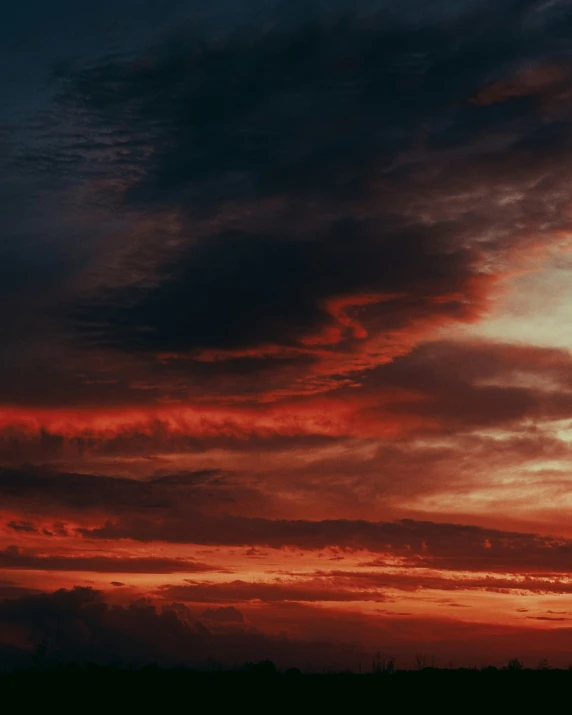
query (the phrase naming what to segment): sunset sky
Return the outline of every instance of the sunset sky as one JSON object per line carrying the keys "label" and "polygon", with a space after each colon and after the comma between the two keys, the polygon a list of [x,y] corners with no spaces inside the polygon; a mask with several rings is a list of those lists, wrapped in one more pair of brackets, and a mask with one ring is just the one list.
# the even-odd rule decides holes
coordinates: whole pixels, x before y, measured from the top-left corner
{"label": "sunset sky", "polygon": [[572,4],[567,0],[29,0],[8,6],[0,32],[0,663],[16,661],[45,640],[53,656],[106,660],[233,664],[270,657],[283,668],[369,667],[374,651],[412,668],[421,652],[438,665],[500,665],[517,656],[532,667],[543,657],[561,667],[572,661]]}

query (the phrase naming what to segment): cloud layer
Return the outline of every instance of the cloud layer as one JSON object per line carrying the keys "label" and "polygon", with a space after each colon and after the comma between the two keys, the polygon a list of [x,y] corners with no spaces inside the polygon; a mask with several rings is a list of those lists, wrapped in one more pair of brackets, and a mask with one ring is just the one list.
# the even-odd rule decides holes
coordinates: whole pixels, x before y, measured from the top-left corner
{"label": "cloud layer", "polygon": [[425,638],[440,651],[491,654],[512,646],[561,658],[570,615],[572,347],[568,321],[571,222],[572,16],[569,3],[528,0],[409,2],[273,2],[231,6],[224,2],[141,3],[135,18],[128,0],[91,6],[58,0],[25,16],[16,7],[5,46],[0,81],[6,101],[0,112],[0,334],[0,618],[23,659],[57,618],[66,623],[63,651],[88,657],[204,662],[209,654],[226,662],[274,656],[294,665],[308,648],[317,664],[348,663],[380,637],[395,654],[410,654]]}

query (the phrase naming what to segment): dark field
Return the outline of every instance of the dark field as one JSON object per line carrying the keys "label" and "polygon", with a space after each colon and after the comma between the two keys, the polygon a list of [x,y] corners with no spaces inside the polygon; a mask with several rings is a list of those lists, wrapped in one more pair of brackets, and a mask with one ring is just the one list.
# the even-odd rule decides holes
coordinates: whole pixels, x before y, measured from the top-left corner
{"label": "dark field", "polygon": [[478,711],[503,712],[552,710],[569,711],[572,691],[572,671],[448,670],[398,671],[391,675],[321,674],[302,674],[296,671],[277,673],[257,671],[219,672],[163,671],[152,668],[134,671],[97,668],[81,670],[71,668],[54,672],[19,672],[0,676],[2,698],[9,711],[30,712],[51,709],[68,711],[95,708],[113,712],[167,712],[171,710],[214,712],[271,711],[294,708],[302,712],[346,711],[351,712],[384,712],[387,708],[399,712],[469,712]]}

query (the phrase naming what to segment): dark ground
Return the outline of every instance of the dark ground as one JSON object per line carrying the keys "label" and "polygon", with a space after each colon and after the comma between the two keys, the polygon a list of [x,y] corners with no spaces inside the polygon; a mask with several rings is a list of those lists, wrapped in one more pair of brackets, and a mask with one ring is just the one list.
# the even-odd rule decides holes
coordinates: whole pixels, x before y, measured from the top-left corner
{"label": "dark ground", "polygon": [[58,712],[97,711],[134,713],[143,712],[167,713],[174,712],[269,712],[289,710],[314,713],[333,712],[361,713],[390,711],[399,713],[468,712],[570,712],[572,708],[572,671],[548,670],[524,670],[517,672],[502,670],[448,670],[398,671],[392,674],[304,674],[294,671],[279,673],[262,670],[202,673],[189,671],[162,671],[151,667],[137,671],[74,667],[53,671],[30,671],[0,675],[0,700],[3,712]]}

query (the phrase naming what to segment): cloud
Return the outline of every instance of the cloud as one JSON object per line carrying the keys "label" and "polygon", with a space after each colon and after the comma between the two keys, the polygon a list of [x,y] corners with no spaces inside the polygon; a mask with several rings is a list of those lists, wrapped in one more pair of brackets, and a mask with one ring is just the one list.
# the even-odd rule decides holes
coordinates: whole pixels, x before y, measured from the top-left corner
{"label": "cloud", "polygon": [[565,101],[570,99],[568,87],[569,82],[570,68],[565,66],[548,64],[524,68],[524,70],[509,78],[495,82],[488,86],[481,89],[473,100],[475,103],[484,105],[508,101],[517,97],[535,96],[552,101]]}
{"label": "cloud", "polygon": [[382,11],[367,18],[325,12],[321,18],[219,36],[216,41],[182,33],[143,55],[90,64],[64,75],[59,111],[84,121],[75,134],[101,137],[81,146],[99,176],[122,175],[121,187],[112,207],[134,217],[143,208],[163,217],[171,242],[146,241],[127,252],[127,263],[104,275],[91,293],[79,296],[70,309],[78,332],[91,347],[114,348],[148,361],[219,362],[226,354],[230,371],[241,365],[255,372],[277,358],[289,390],[306,390],[317,375],[333,386],[333,376],[361,371],[408,352],[415,343],[445,323],[475,321],[486,311],[499,279],[510,275],[512,261],[546,244],[566,228],[567,166],[561,159],[568,140],[562,116],[542,125],[533,107],[470,103],[470,98],[516,67],[561,65],[552,39],[560,36],[561,18],[547,12],[531,23],[529,13],[509,2],[443,15],[441,26],[420,13],[416,30]]}
{"label": "cloud", "polygon": [[[159,541],[209,545],[283,547],[317,550],[335,546],[345,549],[394,554],[418,565],[429,565],[437,568],[488,571],[567,571],[572,547],[569,538],[507,531],[467,525],[405,519],[389,522],[352,519],[324,519],[320,520],[272,518],[240,515],[244,502],[257,495],[241,485],[236,486],[219,472],[210,471],[160,476],[150,480],[141,480],[52,472],[38,469],[18,470],[0,470],[0,493],[4,509],[21,510],[28,515],[35,513],[41,524],[50,524],[49,518],[69,516],[77,526],[72,528],[57,523],[52,528],[65,537],[73,531],[89,539],[128,539],[145,542]],[[4,555],[11,559],[40,563],[40,556],[18,552]],[[164,567],[174,568],[177,561],[164,561]],[[265,503],[260,496],[259,505],[264,508]]]}
{"label": "cloud", "polygon": [[[2,203],[10,238],[2,252],[4,311],[10,337],[0,358],[0,397],[9,405],[130,405],[215,398],[270,399],[331,392],[351,383],[357,387],[364,372],[406,354],[448,324],[476,322],[488,311],[500,285],[568,231],[568,99],[557,90],[569,70],[564,30],[570,17],[560,8],[539,11],[535,3],[504,2],[426,9],[405,10],[396,3],[314,3],[286,13],[269,3],[256,15],[204,7],[192,28],[180,20],[140,30],[151,10],[142,11],[132,42],[122,55],[84,53],[76,44],[73,61],[60,62],[44,106],[9,145]],[[534,92],[557,91],[556,109],[540,117]],[[509,99],[501,102],[482,101],[493,92]],[[57,131],[50,117],[63,117]]]}
{"label": "cloud", "polygon": [[23,596],[0,601],[0,618],[2,638],[10,637],[10,648],[2,647],[3,667],[29,665],[39,644],[46,643],[46,664],[55,664],[75,660],[100,663],[120,662],[126,665],[138,666],[153,662],[164,666],[181,665],[212,667],[213,661],[228,667],[269,658],[282,668],[296,665],[305,669],[350,668],[357,671],[359,663],[368,663],[381,642],[387,652],[397,656],[400,668],[415,667],[415,653],[431,651],[442,665],[453,659],[457,665],[503,664],[516,653],[526,661],[537,662],[543,653],[550,652],[555,665],[567,665],[570,629],[564,627],[547,629],[468,623],[440,618],[369,616],[294,604],[272,612],[273,619],[292,635],[274,636],[250,626],[226,624],[224,632],[212,632],[180,602],[158,607],[146,599],[122,605],[108,604],[100,592],[82,588],[51,593]]}
{"label": "cloud", "polygon": [[158,593],[168,599],[199,603],[238,603],[252,601],[261,601],[266,603],[294,601],[299,602],[345,602],[373,600],[379,602],[386,600],[385,595],[378,590],[363,590],[331,587],[327,580],[318,578],[306,580],[302,578],[289,583],[278,580],[274,582],[250,582],[239,580],[223,583],[215,583],[193,582],[189,584],[164,586]]}
{"label": "cloud", "polygon": [[293,665],[304,651],[317,663],[329,664],[338,659],[355,657],[356,647],[324,642],[301,642],[284,637],[267,635],[253,628],[245,629],[240,625],[223,633],[213,633],[181,603],[159,608],[148,600],[135,601],[125,606],[107,604],[101,592],[80,587],[69,590],[61,589],[57,592],[9,599],[0,602],[0,622],[5,628],[18,626],[20,630],[20,662],[31,661],[34,650],[42,641],[47,644],[46,661],[53,663],[82,660],[99,663],[121,662],[125,664],[139,666],[152,662],[170,666],[177,665],[212,666],[213,660],[228,665],[271,658],[281,666]]}
{"label": "cloud", "polygon": [[157,574],[164,573],[192,573],[218,571],[226,571],[224,569],[189,559],[183,559],[152,557],[129,557],[98,555],[39,555],[12,545],[0,551],[0,569],[21,569],[26,570],[86,572],[109,573]]}
{"label": "cloud", "polygon": [[[333,342],[365,336],[366,328],[344,324],[328,310],[328,302],[335,297],[347,297],[348,307],[362,302],[360,294],[378,294],[370,302],[377,304],[378,322],[386,324],[386,329],[395,331],[432,314],[439,320],[439,313],[461,318],[467,313],[456,299],[437,303],[435,299],[453,291],[462,281],[462,274],[472,275],[468,264],[473,258],[467,250],[459,249],[457,255],[430,253],[435,233],[419,229],[412,236],[404,229],[398,229],[380,245],[375,228],[349,220],[326,231],[323,237],[313,235],[294,241],[289,237],[236,233],[209,238],[203,246],[192,245],[187,255],[179,255],[168,271],[169,279],[151,291],[129,289],[111,296],[111,305],[104,304],[83,314],[85,325],[94,324],[103,344],[123,346],[160,353],[183,353],[188,350],[213,348],[232,349],[278,344],[288,347],[317,339],[316,335],[330,329]],[[420,255],[426,257],[421,263],[412,257]],[[205,304],[209,305],[208,314],[202,309]],[[471,300],[468,286],[466,301]],[[316,277],[318,266],[321,278]]]}
{"label": "cloud", "polygon": [[208,621],[211,621],[223,623],[236,623],[243,624],[245,623],[245,619],[242,613],[232,606],[226,606],[228,607],[208,608],[201,614],[201,619]]}
{"label": "cloud", "polygon": [[[392,521],[340,518],[331,519],[269,518],[254,515],[279,503],[217,471],[194,472],[160,476],[147,480],[104,477],[96,475],[61,473],[31,468],[26,470],[0,470],[0,493],[4,510],[26,514],[34,531],[21,534],[67,537],[78,534],[89,540],[107,540],[128,539],[147,543],[157,541],[173,543],[319,550],[329,547],[393,554],[415,565],[454,570],[525,572],[567,572],[572,547],[569,538],[459,524],[405,519]],[[3,555],[14,562],[41,563],[41,554],[19,552]],[[156,561],[156,568],[192,569],[192,562]],[[88,566],[90,561],[68,553],[69,565]],[[341,501],[353,487],[342,482],[339,488]],[[111,558],[108,567],[121,569],[121,560],[116,568]],[[60,568],[67,562],[61,555]],[[54,568],[59,559],[53,557]],[[32,513],[38,521],[31,522]],[[430,485],[428,489],[443,488]],[[12,517],[7,523],[19,520]]]}
{"label": "cloud", "polygon": [[0,598],[5,599],[16,598],[37,594],[39,590],[32,588],[26,587],[11,580],[4,579],[0,579]]}
{"label": "cloud", "polygon": [[567,350],[498,343],[480,340],[428,342],[416,348],[409,354],[387,365],[377,368],[362,378],[362,386],[367,389],[368,399],[364,401],[369,411],[370,419],[375,419],[375,391],[380,389],[380,403],[387,388],[408,390],[419,397],[416,401],[396,401],[393,408],[397,420],[409,411],[419,419],[432,417],[441,432],[461,432],[484,427],[506,429],[525,420],[564,420],[569,412],[572,398],[572,363]]}
{"label": "cloud", "polygon": [[[301,603],[340,603],[349,604],[359,602],[390,603],[395,600],[395,591],[419,593],[438,591],[467,593],[476,591],[498,594],[516,594],[555,595],[572,593],[572,586],[568,575],[549,573],[545,576],[520,574],[514,575],[450,573],[424,569],[385,570],[374,561],[363,565],[367,567],[380,566],[380,571],[351,571],[281,572],[271,580],[244,581],[239,579],[231,581],[204,581],[185,579],[186,583],[163,585],[156,591],[156,595],[167,600],[173,599],[193,604],[205,603],[244,604],[261,602],[267,604],[296,602]],[[444,605],[451,607],[469,607],[468,603],[460,604],[445,601]]]}
{"label": "cloud", "polygon": [[182,504],[181,499],[195,507],[205,506],[214,498],[225,501],[225,481],[219,470],[201,470],[155,477],[149,480],[138,480],[77,473],[58,472],[35,467],[21,469],[5,468],[0,470],[0,492],[6,496],[2,506],[25,504],[32,510],[41,513],[77,514],[83,512],[105,512],[126,509],[130,511],[144,511],[154,510],[161,513]]}
{"label": "cloud", "polygon": [[[377,439],[398,444],[408,438],[466,434],[484,429],[519,430],[534,421],[542,428],[554,421],[568,418],[572,404],[572,365],[568,351],[478,340],[443,340],[423,343],[404,356],[372,369],[348,385],[341,381],[331,395],[264,397],[260,391],[254,402],[245,396],[162,406],[67,409],[10,408],[0,413],[0,460],[17,465],[23,461],[61,463],[91,463],[98,472],[107,458],[110,472],[131,467],[133,474],[153,473],[158,467],[162,456],[214,452],[245,456],[263,451],[268,454],[332,446],[350,438]],[[114,461],[115,457],[138,457],[140,462]]]}
{"label": "cloud", "polygon": [[17,531],[28,533],[33,533],[37,530],[32,523],[28,521],[11,521],[6,525],[10,528]]}
{"label": "cloud", "polygon": [[159,524],[137,519],[116,522],[108,521],[103,527],[78,530],[88,539],[132,539],[144,541],[162,540],[183,543],[239,545],[257,545],[275,548],[291,547],[314,550],[335,546],[345,549],[386,553],[402,557],[413,565],[455,570],[498,571],[521,572],[568,571],[572,542],[567,538],[546,537],[535,534],[516,533],[463,525],[405,520],[393,522],[374,522],[351,520],[306,521],[302,520],[277,520],[228,516],[208,519],[195,518],[192,525],[176,520]]}
{"label": "cloud", "polygon": [[[567,3],[504,0],[421,2],[324,0],[237,8],[217,0],[202,8],[186,2],[170,4],[162,21],[146,1],[117,52],[93,39],[79,5],[61,23],[62,3],[50,10],[49,35],[30,56],[30,76],[52,78],[41,93],[20,82],[22,97],[0,109],[0,210],[5,228],[0,244],[0,506],[4,540],[0,568],[23,580],[1,584],[15,608],[75,613],[69,637],[83,655],[104,632],[105,652],[128,658],[161,653],[171,662],[200,651],[256,654],[289,647],[250,630],[253,602],[278,625],[283,612],[316,615],[316,604],[384,599],[386,589],[506,594],[568,594],[571,549],[566,482],[572,455],[567,433],[572,405],[572,364],[569,351],[543,348],[524,314],[518,316],[538,346],[474,339],[506,291],[522,290],[521,277],[543,271],[535,283],[550,285],[555,266],[568,265],[571,183],[570,9]],[[113,599],[125,599],[136,584],[169,582],[159,593],[212,604],[202,622],[173,607],[164,611],[148,603],[114,608],[93,592],[62,592],[35,600],[20,587],[73,583],[74,573],[100,574]],[[304,563],[351,564],[345,571],[261,573],[272,558],[289,564],[302,551]],[[180,558],[192,545],[208,546],[231,576],[220,582],[210,557]],[[120,0],[102,16],[129,17]],[[69,22],[81,32],[56,47]],[[230,604],[248,603],[242,624]],[[531,612],[531,618],[565,617],[557,614]]]}

